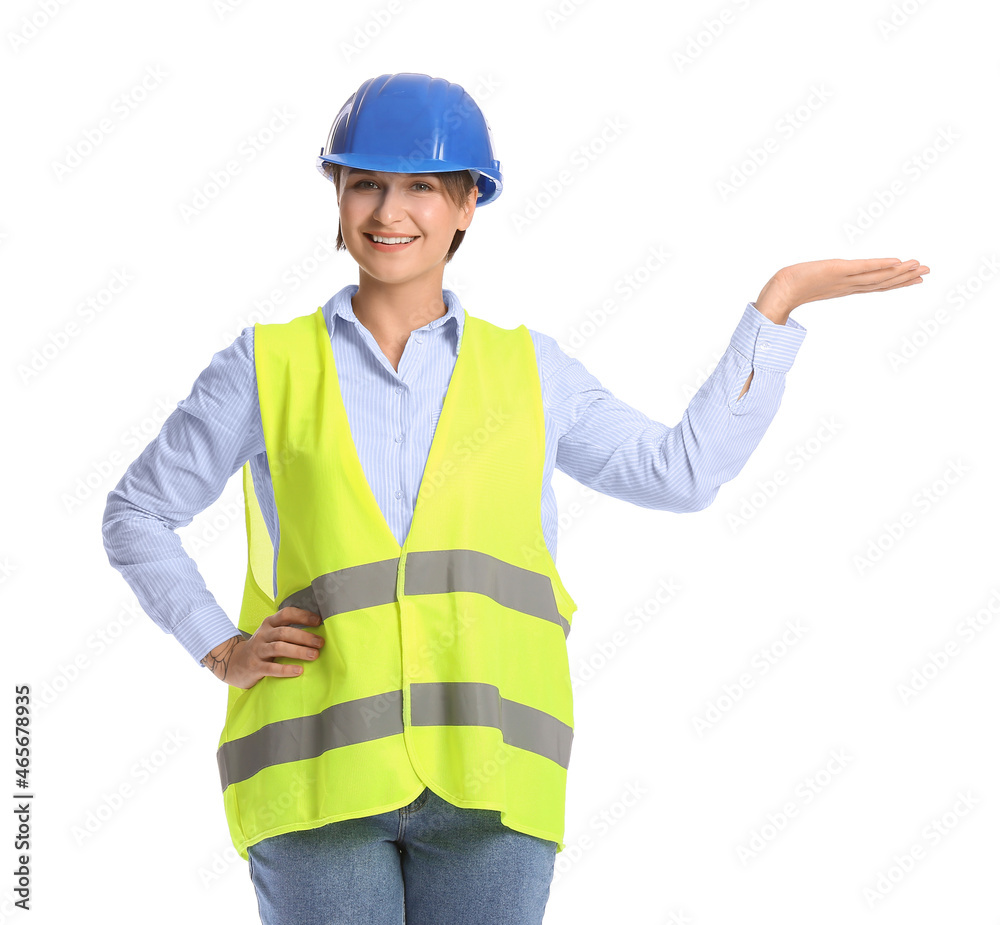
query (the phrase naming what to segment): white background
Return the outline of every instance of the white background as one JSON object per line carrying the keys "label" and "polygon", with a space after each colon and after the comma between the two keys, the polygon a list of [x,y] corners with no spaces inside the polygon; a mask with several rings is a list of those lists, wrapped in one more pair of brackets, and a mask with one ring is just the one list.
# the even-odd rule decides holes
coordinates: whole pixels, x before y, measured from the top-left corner
{"label": "white background", "polygon": [[[52,3],[48,15],[39,2],[6,4],[2,20],[3,156],[0,256],[4,304],[4,498],[0,598],[5,618],[3,707],[13,730],[14,684],[32,685],[32,921],[257,922],[254,888],[228,837],[214,760],[227,689],[149,621],[102,548],[105,497],[213,356],[250,323],[308,314],[358,274],[346,251],[312,268],[294,290],[281,280],[337,228],[335,190],[313,167],[336,111],[365,78],[409,70],[458,81],[477,97],[490,123],[506,181],[502,198],[481,211],[444,279],[471,313],[510,328],[523,322],[569,345],[585,333],[574,354],[617,396],[671,427],[722,352],[746,305],[781,266],[823,258],[916,257],[931,269],[922,286],[805,304],[792,316],[809,330],[776,418],[745,468],[705,511],[680,517],[593,494],[559,472],[561,575],[579,605],[568,647],[578,687],[565,833],[545,922],[996,923],[1000,671],[996,416],[997,260],[996,8],[984,2],[688,3],[588,2],[507,6],[401,0],[354,6],[316,2]],[[181,534],[218,601],[236,620],[246,564],[240,478]],[[11,915],[14,815],[5,811],[0,923]],[[119,271],[133,279],[96,317],[76,311]],[[655,245],[671,255],[638,289],[622,289]],[[289,121],[250,161],[244,142],[266,129],[276,110]],[[265,319],[250,313],[276,287],[286,300]],[[905,702],[900,690],[918,671],[935,676]],[[210,181],[232,159],[240,168],[220,193]],[[585,328],[595,310],[617,292],[615,313]],[[217,193],[188,221],[181,212],[199,193]],[[745,673],[753,681],[734,704],[725,695]],[[14,792],[11,737],[0,764]],[[666,605],[654,605],[662,581],[679,588]],[[647,604],[651,614],[639,631],[629,615]],[[102,118],[113,127],[84,154]],[[781,634],[797,622],[801,635],[784,649]],[[780,832],[767,823],[792,802]],[[859,562],[881,539],[881,559]],[[607,119],[622,130],[600,142]],[[740,857],[756,832],[757,856]],[[891,363],[909,338],[909,359]],[[771,497],[761,488],[787,474]]]}

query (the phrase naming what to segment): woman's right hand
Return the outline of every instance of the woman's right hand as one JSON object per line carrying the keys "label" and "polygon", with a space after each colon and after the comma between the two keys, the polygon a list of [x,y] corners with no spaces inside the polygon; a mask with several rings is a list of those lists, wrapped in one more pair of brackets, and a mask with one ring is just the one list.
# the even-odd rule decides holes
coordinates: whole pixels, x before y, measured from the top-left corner
{"label": "woman's right hand", "polygon": [[324,643],[323,638],[307,630],[290,625],[321,626],[322,620],[318,614],[300,608],[289,606],[264,619],[252,637],[235,636],[212,649],[201,661],[217,677],[238,688],[249,689],[265,676],[282,677],[295,677],[301,675],[305,666],[283,664],[273,661],[279,657],[315,660]]}
{"label": "woman's right hand", "polygon": [[794,264],[783,268],[768,281],[755,303],[758,311],[777,324],[785,324],[792,309],[808,302],[830,299],[860,293],[889,290],[921,283],[930,269],[914,259],[904,263],[896,258],[878,258],[844,259],[834,258]]}

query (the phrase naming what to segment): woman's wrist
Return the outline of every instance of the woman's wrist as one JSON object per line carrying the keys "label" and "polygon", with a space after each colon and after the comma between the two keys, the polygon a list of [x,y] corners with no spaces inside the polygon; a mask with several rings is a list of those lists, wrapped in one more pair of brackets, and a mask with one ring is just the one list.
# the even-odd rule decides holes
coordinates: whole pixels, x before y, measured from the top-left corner
{"label": "woman's wrist", "polygon": [[788,291],[787,286],[776,274],[768,282],[762,290],[755,303],[756,309],[771,321],[776,324],[784,325],[797,304]]}

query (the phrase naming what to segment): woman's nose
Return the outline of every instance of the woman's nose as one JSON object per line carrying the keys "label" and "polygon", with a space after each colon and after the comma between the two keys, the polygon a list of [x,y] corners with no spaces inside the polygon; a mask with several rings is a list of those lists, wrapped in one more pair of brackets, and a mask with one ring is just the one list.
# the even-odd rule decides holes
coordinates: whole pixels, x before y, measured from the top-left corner
{"label": "woman's nose", "polygon": [[399,191],[394,186],[388,185],[383,188],[373,213],[373,218],[381,224],[388,225],[400,217],[403,207]]}

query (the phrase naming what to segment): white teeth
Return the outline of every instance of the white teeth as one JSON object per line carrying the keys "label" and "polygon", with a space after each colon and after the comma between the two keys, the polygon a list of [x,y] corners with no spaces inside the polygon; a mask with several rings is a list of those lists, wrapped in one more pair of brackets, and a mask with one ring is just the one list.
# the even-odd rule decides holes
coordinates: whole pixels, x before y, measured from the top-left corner
{"label": "white teeth", "polygon": [[376,242],[387,244],[396,244],[405,243],[413,240],[415,237],[394,237],[390,238],[377,235],[371,235]]}

